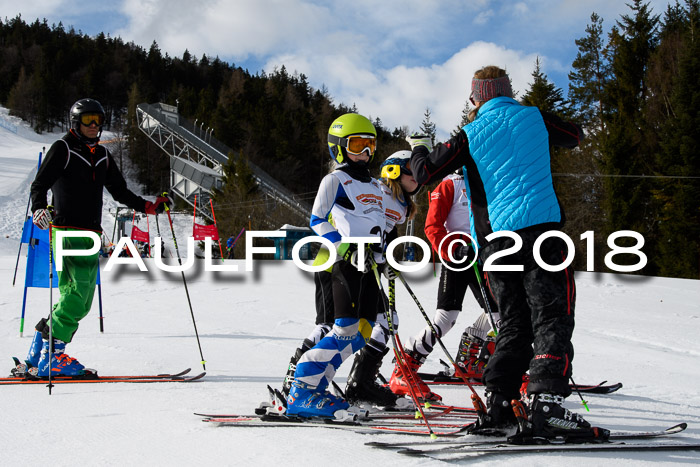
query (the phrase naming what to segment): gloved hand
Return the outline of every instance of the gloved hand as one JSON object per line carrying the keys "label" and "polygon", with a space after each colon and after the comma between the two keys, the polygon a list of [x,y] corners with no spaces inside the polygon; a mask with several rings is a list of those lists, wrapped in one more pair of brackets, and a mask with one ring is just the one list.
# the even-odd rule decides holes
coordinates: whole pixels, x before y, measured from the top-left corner
{"label": "gloved hand", "polygon": [[145,206],[145,210],[146,214],[151,215],[161,214],[165,209],[166,205],[169,208],[173,203],[172,199],[168,196],[160,196],[156,198],[155,202],[151,202],[147,201]]}
{"label": "gloved hand", "polygon": [[48,229],[52,220],[51,212],[47,209],[41,208],[43,209],[37,209],[33,214],[33,222],[39,229],[44,230]]}
{"label": "gloved hand", "polygon": [[413,133],[412,135],[406,137],[406,141],[410,144],[412,150],[419,146],[425,146],[429,152],[432,151],[432,142],[430,136],[422,135],[417,133]]}
{"label": "gloved hand", "polygon": [[395,280],[399,277],[398,276],[397,272],[387,263],[382,263],[384,264],[378,265],[378,266],[383,275],[385,276],[387,280]]}
{"label": "gloved hand", "polygon": [[464,262],[469,263],[468,258],[472,255],[473,250],[471,245],[460,245],[456,247],[452,255],[455,261],[462,262],[460,261],[465,260]]}
{"label": "gloved hand", "polygon": [[348,262],[362,272],[367,273],[371,271],[372,265],[374,260],[372,251],[368,248],[365,249],[364,270],[362,269],[361,265],[358,265],[359,253],[358,254],[357,244],[353,243],[341,243],[337,250],[342,259]]}

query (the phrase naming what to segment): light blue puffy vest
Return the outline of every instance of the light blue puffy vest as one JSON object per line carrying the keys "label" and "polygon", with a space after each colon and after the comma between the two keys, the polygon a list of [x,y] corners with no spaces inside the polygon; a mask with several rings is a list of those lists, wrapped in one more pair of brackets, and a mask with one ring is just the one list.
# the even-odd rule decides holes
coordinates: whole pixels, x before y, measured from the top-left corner
{"label": "light blue puffy vest", "polygon": [[[561,221],[561,210],[553,187],[547,131],[542,117],[537,107],[527,107],[508,97],[499,97],[490,100],[480,107],[476,120],[463,128],[468,138],[470,152],[483,183],[492,231],[515,231],[540,224]],[[472,218],[472,228],[474,232],[474,223]]]}

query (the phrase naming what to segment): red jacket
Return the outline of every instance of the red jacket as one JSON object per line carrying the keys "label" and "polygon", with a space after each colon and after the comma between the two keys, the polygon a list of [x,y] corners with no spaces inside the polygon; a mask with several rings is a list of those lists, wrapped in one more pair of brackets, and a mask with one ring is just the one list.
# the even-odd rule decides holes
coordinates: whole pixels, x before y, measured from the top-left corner
{"label": "red jacket", "polygon": [[[449,233],[445,225],[449,215],[455,205],[456,198],[455,193],[455,179],[463,180],[457,177],[446,177],[430,194],[430,202],[424,229],[427,237],[431,243],[434,250],[446,261],[450,261],[448,254],[448,249],[451,245],[453,250],[460,244],[454,243],[454,239],[461,238],[468,242],[470,238],[460,235],[454,235],[444,242],[440,251],[440,244],[447,235]],[[464,216],[464,228],[458,230],[463,230],[469,233],[469,217],[467,213]]]}

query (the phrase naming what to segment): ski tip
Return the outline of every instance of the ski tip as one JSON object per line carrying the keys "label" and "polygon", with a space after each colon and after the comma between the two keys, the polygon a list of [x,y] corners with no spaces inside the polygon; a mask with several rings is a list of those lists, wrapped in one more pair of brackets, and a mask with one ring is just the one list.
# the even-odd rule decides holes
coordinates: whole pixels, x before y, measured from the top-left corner
{"label": "ski tip", "polygon": [[374,447],[383,447],[387,444],[385,442],[373,441],[371,442],[364,442],[365,446]]}
{"label": "ski tip", "polygon": [[403,449],[396,451],[400,454],[416,457],[426,457],[425,453],[421,450],[412,449],[410,448],[406,448],[408,449]]}
{"label": "ski tip", "polygon": [[683,422],[671,427],[666,430],[664,430],[668,433],[675,433],[683,431],[687,428],[687,423]]}

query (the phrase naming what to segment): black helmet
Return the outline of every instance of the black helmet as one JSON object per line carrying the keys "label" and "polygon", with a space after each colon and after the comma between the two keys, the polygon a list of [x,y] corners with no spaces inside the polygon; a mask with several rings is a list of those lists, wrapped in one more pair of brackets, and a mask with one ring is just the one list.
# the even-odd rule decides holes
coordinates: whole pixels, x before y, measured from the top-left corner
{"label": "black helmet", "polygon": [[[86,114],[96,114],[101,115],[101,121],[97,122],[100,129],[97,139],[98,141],[105,118],[105,111],[101,104],[96,100],[89,98],[83,98],[74,103],[70,110],[70,115],[71,127],[81,139],[89,140],[80,132],[80,123],[81,115]],[[93,143],[97,141],[89,141]]]}

